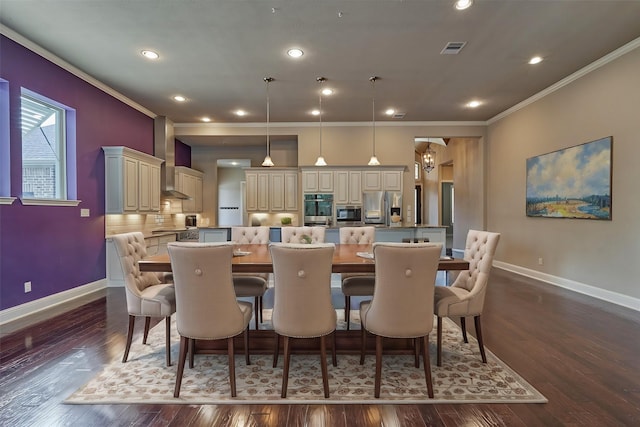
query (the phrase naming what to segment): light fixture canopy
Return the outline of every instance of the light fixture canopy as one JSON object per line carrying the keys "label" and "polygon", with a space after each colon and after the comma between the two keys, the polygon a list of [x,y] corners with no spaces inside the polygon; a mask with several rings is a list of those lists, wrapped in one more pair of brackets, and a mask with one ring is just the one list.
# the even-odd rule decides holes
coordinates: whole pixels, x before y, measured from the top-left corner
{"label": "light fixture canopy", "polygon": [[315,166],[328,166],[322,154],[322,113],[323,115],[322,106],[322,96],[323,92],[322,87],[327,78],[321,77],[317,77],[316,80],[321,86],[321,89],[319,93],[319,115],[318,113],[319,119],[319,155],[315,163]]}
{"label": "light fixture canopy", "polygon": [[375,134],[375,82],[380,78],[376,76],[371,76],[373,77],[368,78],[372,85],[372,119],[373,141],[373,150],[372,155],[368,163],[369,166],[376,166],[381,165],[376,155]]}
{"label": "light fixture canopy", "polygon": [[432,171],[435,167],[436,154],[434,150],[432,150],[430,146],[431,142],[427,142],[427,147],[422,157],[422,166],[424,170],[428,173]]}
{"label": "light fixture canopy", "polygon": [[266,155],[262,163],[262,167],[273,167],[274,164],[270,156],[270,137],[269,133],[270,113],[269,90],[269,84],[275,79],[272,77],[266,77],[262,79],[266,84]]}

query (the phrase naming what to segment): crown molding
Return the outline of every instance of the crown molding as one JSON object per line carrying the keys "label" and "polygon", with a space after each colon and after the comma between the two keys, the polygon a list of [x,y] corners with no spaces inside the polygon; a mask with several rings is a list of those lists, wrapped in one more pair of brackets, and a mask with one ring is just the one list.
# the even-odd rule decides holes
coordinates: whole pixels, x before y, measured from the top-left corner
{"label": "crown molding", "polygon": [[[376,127],[423,127],[446,126],[454,126],[458,127],[463,126],[467,127],[486,126],[488,122],[482,121],[414,121],[410,122],[376,122]],[[252,122],[250,123],[174,123],[174,128],[216,128],[263,128],[267,125],[263,122]],[[269,128],[318,128],[318,122],[269,122]],[[372,127],[372,122],[323,122],[323,127]]]}

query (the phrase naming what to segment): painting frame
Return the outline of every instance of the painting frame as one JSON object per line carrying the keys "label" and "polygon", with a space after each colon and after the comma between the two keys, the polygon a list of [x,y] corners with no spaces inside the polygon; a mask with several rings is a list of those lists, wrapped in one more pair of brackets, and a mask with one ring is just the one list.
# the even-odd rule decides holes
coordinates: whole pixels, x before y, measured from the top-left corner
{"label": "painting frame", "polygon": [[577,219],[612,220],[612,180],[613,136],[603,138],[532,157],[526,159],[526,216],[533,217]]}

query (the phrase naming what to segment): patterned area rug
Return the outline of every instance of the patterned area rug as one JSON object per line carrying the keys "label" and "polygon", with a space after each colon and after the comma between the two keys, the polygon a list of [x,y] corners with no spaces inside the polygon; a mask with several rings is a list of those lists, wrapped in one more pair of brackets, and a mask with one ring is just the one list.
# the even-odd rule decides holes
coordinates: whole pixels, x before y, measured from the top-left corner
{"label": "patterned area rug", "polygon": [[[196,355],[194,368],[190,369],[186,365],[179,399],[173,397],[179,348],[179,337],[174,327],[172,334],[172,367],[165,367],[164,322],[160,323],[150,331],[147,345],[133,342],[128,363],[122,364],[120,354],[88,383],[70,396],[64,403],[83,404],[155,403],[179,404],[358,404],[499,403],[546,403],[546,398],[487,349],[488,364],[482,364],[476,340],[469,334],[469,344],[463,343],[461,329],[453,322],[446,318],[443,329],[443,367],[436,367],[435,329],[430,336],[431,367],[435,398],[428,399],[423,368],[415,369],[413,355],[383,355],[381,398],[373,398],[375,365],[375,355],[367,355],[364,365],[359,365],[359,355],[338,355],[338,367],[332,367],[328,351],[328,366],[330,398],[323,398],[322,379],[318,355],[292,354],[291,362],[287,399],[280,398],[283,358],[280,356],[278,367],[272,368],[272,355],[251,355],[251,365],[246,367],[243,352],[236,355],[237,398],[230,397],[227,355]],[[269,328],[269,313],[265,313],[265,328]],[[344,320],[339,320],[339,328],[345,328]]]}

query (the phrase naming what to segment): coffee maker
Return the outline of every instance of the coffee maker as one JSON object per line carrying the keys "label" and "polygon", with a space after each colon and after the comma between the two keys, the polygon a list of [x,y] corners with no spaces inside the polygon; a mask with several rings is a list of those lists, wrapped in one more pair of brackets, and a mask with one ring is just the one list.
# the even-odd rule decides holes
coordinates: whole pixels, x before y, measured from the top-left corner
{"label": "coffee maker", "polygon": [[386,225],[392,227],[398,227],[402,226],[402,192],[395,192],[387,191],[385,194],[386,220]]}

